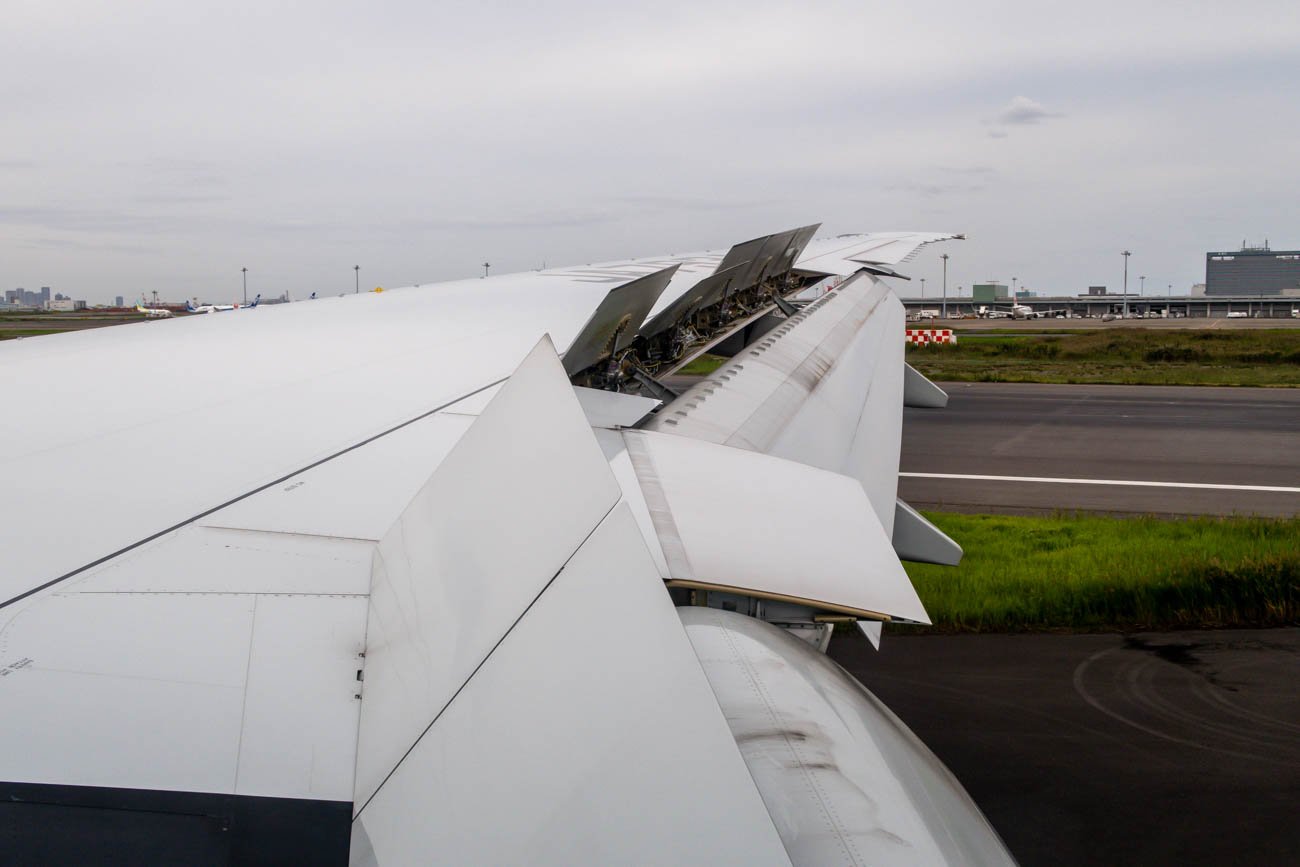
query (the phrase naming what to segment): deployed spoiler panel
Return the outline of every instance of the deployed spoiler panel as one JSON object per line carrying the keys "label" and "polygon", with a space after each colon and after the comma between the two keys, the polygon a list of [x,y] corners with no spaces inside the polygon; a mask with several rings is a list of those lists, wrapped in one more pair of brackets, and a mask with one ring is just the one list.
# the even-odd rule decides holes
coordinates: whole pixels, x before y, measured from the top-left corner
{"label": "deployed spoiler panel", "polygon": [[571,376],[603,360],[627,347],[636,336],[646,317],[678,269],[679,265],[674,265],[611,289],[575,338],[564,356],[564,369]]}

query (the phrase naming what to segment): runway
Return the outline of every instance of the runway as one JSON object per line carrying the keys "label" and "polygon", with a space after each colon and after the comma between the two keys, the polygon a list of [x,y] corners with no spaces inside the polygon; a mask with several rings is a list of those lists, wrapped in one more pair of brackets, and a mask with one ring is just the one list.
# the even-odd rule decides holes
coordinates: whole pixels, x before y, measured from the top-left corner
{"label": "runway", "polygon": [[952,770],[1024,865],[1145,864],[1300,864],[1300,691],[1300,628],[1121,635],[1022,635],[906,636],[887,631],[879,653],[860,637],[835,635],[829,654],[882,699]]}
{"label": "runway", "polygon": [[1277,389],[979,383],[941,383],[951,398],[944,410],[905,409],[899,497],[916,507],[957,511],[1031,514],[1065,510],[1127,513],[1290,516],[1300,514],[1300,389]]}

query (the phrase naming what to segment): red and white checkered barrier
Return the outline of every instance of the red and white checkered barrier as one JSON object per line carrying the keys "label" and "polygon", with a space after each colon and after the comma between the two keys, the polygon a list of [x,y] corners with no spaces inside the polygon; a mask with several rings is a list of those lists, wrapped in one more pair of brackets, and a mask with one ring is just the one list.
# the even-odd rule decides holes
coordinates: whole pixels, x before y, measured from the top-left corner
{"label": "red and white checkered barrier", "polygon": [[906,329],[906,339],[908,343],[916,345],[945,344],[956,344],[957,340],[955,335],[951,329]]}

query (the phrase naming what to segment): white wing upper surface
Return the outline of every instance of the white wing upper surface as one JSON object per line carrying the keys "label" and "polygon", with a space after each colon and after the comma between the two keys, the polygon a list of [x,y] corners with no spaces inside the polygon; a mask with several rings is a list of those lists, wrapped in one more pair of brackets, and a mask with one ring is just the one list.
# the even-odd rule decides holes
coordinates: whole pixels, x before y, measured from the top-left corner
{"label": "white wing upper surface", "polygon": [[[15,411],[0,415],[0,471],[8,483],[0,505],[0,548],[7,558],[0,579],[0,603],[179,524],[504,378],[542,333],[550,333],[558,347],[567,347],[611,288],[675,265],[677,269],[649,315],[653,316],[714,271],[729,251],[720,250],[453,282],[259,308],[254,316],[185,318],[8,342],[0,347],[6,378],[6,401]],[[954,235],[897,233],[810,240],[796,267],[845,276],[862,266],[852,258],[873,255],[892,262],[923,244]]]}
{"label": "white wing upper surface", "polygon": [[801,271],[846,276],[859,270],[865,265],[897,265],[911,260],[925,245],[947,240],[962,239],[962,235],[943,233],[909,232],[854,234],[816,240],[810,244],[796,266]]}
{"label": "white wing upper surface", "polygon": [[[903,384],[899,304],[874,277],[854,276],[739,355],[733,364],[651,417],[661,400],[572,387],[555,347],[579,346],[570,362],[606,358],[707,277],[796,266],[805,274],[852,275],[863,261],[896,262],[940,235],[901,234],[813,240],[809,226],[711,252],[560,269],[261,308],[251,315],[184,318],[0,345],[9,412],[0,417],[0,557],[0,743],[23,745],[0,753],[0,829],[39,828],[66,807],[93,824],[140,810],[164,828],[132,838],[143,860],[397,864],[430,859],[463,863],[790,863],[789,824],[773,820],[771,792],[760,791],[663,585],[717,588],[854,616],[926,620],[891,546]],[[23,835],[26,860],[58,860],[79,843],[55,831]],[[632,310],[610,291],[662,271]]]}

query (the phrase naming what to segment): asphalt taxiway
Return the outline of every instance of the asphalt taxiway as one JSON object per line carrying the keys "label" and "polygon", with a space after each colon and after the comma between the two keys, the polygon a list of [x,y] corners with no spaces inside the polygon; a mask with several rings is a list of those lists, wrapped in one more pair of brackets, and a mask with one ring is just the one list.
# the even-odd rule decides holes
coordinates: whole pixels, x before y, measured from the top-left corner
{"label": "asphalt taxiway", "polygon": [[887,630],[879,653],[860,637],[835,635],[829,653],[877,695],[945,762],[974,798],[1013,853],[1024,865],[1143,864],[1300,864],[1300,628],[1123,635],[1025,635],[901,636]]}
{"label": "asphalt taxiway", "polygon": [[916,507],[942,510],[1031,514],[1064,510],[1128,513],[1290,516],[1300,514],[1300,389],[1284,389],[984,383],[939,383],[950,395],[945,409],[906,409],[898,496]]}

